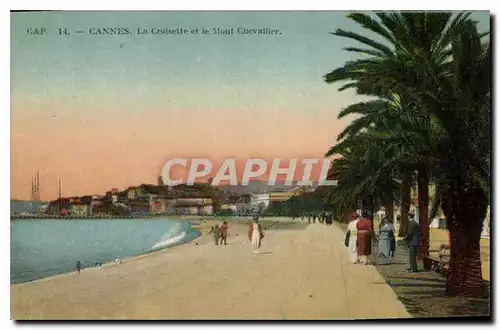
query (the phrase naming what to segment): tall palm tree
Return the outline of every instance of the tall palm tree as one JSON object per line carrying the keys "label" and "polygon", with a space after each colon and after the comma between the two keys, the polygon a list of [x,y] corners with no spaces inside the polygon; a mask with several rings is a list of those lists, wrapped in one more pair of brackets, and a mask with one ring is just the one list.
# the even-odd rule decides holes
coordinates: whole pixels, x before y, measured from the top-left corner
{"label": "tall palm tree", "polygon": [[[399,236],[405,236],[408,225],[408,213],[411,202],[410,193],[413,180],[412,168],[423,162],[418,163],[419,158],[414,156],[428,153],[429,147],[423,139],[415,139],[423,132],[427,132],[427,127],[421,126],[424,122],[419,120],[416,112],[418,108],[412,103],[403,101],[397,94],[392,94],[379,99],[366,102],[362,102],[351,105],[341,111],[338,117],[342,118],[348,115],[357,114],[361,116],[349,124],[338,136],[337,140],[346,139],[355,135],[362,131],[375,127],[382,133],[377,136],[371,136],[381,144],[386,147],[384,154],[389,155],[390,165],[378,163],[379,165],[391,169],[391,177],[398,179],[401,184],[400,194],[401,208],[401,219]],[[387,210],[388,217],[393,217],[393,204],[392,193],[384,196],[382,203]]]}
{"label": "tall palm tree", "polygon": [[491,81],[490,48],[489,43],[483,43],[474,22],[467,22],[460,34],[452,41],[451,48],[452,60],[448,65],[449,74],[442,79],[440,94],[446,97],[447,102],[434,102],[431,108],[446,130],[450,139],[444,147],[448,150],[443,154],[442,165],[437,176],[438,197],[442,202],[442,208],[447,220],[451,244],[450,276],[447,282],[447,292],[453,294],[476,295],[482,293],[483,285],[480,256],[480,237],[483,221],[486,215],[489,195],[491,144],[491,133],[490,129],[491,111],[490,89]]}
{"label": "tall palm tree", "polygon": [[334,146],[327,152],[326,156],[337,154],[341,154],[343,158],[334,161],[332,165],[332,172],[335,177],[340,179],[339,185],[335,189],[331,190],[331,197],[335,205],[349,205],[350,210],[343,211],[350,211],[360,200],[363,212],[373,215],[375,211],[375,205],[383,204],[386,208],[389,214],[393,214],[393,206],[395,197],[394,192],[399,190],[399,183],[392,179],[393,175],[392,170],[384,165],[387,161],[387,157],[394,157],[389,153],[385,153],[380,150],[376,144],[376,137],[379,133],[378,128],[371,127],[363,131],[350,135]]}

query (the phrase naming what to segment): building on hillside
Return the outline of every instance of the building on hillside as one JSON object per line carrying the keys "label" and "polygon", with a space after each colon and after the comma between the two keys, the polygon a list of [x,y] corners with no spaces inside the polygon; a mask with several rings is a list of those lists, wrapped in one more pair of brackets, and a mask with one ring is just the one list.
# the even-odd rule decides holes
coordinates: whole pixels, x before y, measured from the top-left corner
{"label": "building on hillside", "polygon": [[313,186],[299,186],[294,188],[287,191],[281,192],[273,192],[269,193],[269,199],[271,203],[274,202],[283,202],[288,200],[292,197],[295,196],[299,196],[300,194],[313,192],[316,188]]}
{"label": "building on hillside", "polygon": [[89,204],[79,201],[71,203],[70,202],[70,206],[68,210],[68,214],[72,216],[89,216],[90,214],[91,206],[90,202]]}
{"label": "building on hillside", "polygon": [[277,202],[283,202],[289,200],[291,197],[299,195],[301,193],[291,191],[289,192],[275,192],[269,193],[269,201],[270,203]]}
{"label": "building on hillside", "polygon": [[150,212],[156,214],[161,214],[165,213],[169,211],[169,205],[168,200],[165,196],[153,195],[149,195],[150,201]]}
{"label": "building on hillside", "polygon": [[93,196],[84,196],[82,197],[71,197],[69,201],[68,215],[72,216],[87,216],[91,215],[91,209]]}
{"label": "building on hillside", "polygon": [[85,196],[81,197],[72,197],[60,198],[56,200],[50,202],[44,213],[58,215],[63,215],[63,213],[67,215],[74,216],[86,216],[91,215],[92,209],[93,200],[93,196]]}
{"label": "building on hillside", "polygon": [[265,208],[269,207],[270,201],[270,194],[264,193],[262,194],[253,194],[251,198],[251,205],[255,206],[256,207],[261,207]]}
{"label": "building on hillside", "polygon": [[50,201],[48,206],[45,211],[46,214],[59,215],[60,212],[63,207],[67,205],[67,201],[65,199],[61,198],[53,201]]}
{"label": "building on hillside", "polygon": [[239,199],[238,202],[238,204],[250,204],[252,199],[252,195],[250,194],[242,194]]}
{"label": "building on hillside", "polygon": [[99,209],[105,202],[105,197],[99,196],[93,196],[92,198],[90,214],[93,215],[95,215],[96,211],[96,209]]}
{"label": "building on hillside", "polygon": [[144,196],[145,194],[144,189],[140,187],[129,187],[126,191],[128,200],[132,201],[135,200],[136,200]]}
{"label": "building on hillside", "polygon": [[209,198],[176,198],[174,206],[174,213],[179,214],[202,215],[213,215],[213,200]]}
{"label": "building on hillside", "polygon": [[151,207],[150,202],[145,200],[133,200],[128,202],[130,203],[128,204],[130,213],[133,215],[146,215],[150,213]]}
{"label": "building on hillside", "polygon": [[93,205],[92,210],[92,215],[98,217],[108,217],[112,215],[113,215],[113,210],[111,205],[109,204],[104,204],[100,203],[102,204]]}
{"label": "building on hillside", "polygon": [[235,204],[221,204],[220,209],[220,211],[226,211],[230,210],[234,212],[235,214],[237,211],[237,205]]}

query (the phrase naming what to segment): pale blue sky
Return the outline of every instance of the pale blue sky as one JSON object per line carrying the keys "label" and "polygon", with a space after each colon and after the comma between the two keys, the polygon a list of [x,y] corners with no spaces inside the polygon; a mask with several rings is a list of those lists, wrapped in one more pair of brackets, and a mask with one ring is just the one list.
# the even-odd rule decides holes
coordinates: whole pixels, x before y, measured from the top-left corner
{"label": "pale blue sky", "polygon": [[[247,105],[253,109],[268,107],[270,100],[275,107],[289,108],[293,111],[315,111],[317,103],[331,102],[334,94],[340,104],[349,103],[353,93],[337,94],[334,89],[322,82],[322,75],[350,60],[350,54],[341,50],[352,41],[330,35],[336,28],[358,31],[363,30],[346,18],[346,12],[38,12],[38,13],[12,13],[12,67],[11,72],[13,100],[21,103],[32,98],[53,102],[54,98],[73,106],[97,108],[101,111],[109,107],[119,107],[130,110],[147,107],[214,108],[241,108]],[[58,28],[87,30],[92,27],[128,27],[135,32],[136,28],[215,27],[240,27],[252,28],[267,27],[281,29],[282,36],[140,36],[136,35],[112,36],[73,35],[68,37],[55,34]],[[50,36],[31,36],[26,33],[27,27],[45,27],[51,32]],[[488,14],[474,13],[482,28],[489,25]]]}
{"label": "pale blue sky", "polygon": [[[73,195],[100,193],[114,187],[122,188],[146,182],[154,183],[167,158],[179,157],[258,158],[322,157],[351,118],[338,120],[337,115],[342,108],[362,99],[351,90],[338,92],[336,87],[323,83],[323,75],[353,59],[343,48],[358,44],[329,34],[339,28],[366,34],[362,28],[346,18],[347,12],[35,12],[11,14],[11,85],[12,97],[11,126],[11,197],[29,199],[31,174],[40,169],[43,198],[58,196],[58,177],[64,177],[65,193]],[[281,29],[281,36],[157,36],[145,35],[105,36],[81,35],[57,36],[57,29],[86,30],[93,27],[164,28],[227,28],[236,27]],[[48,36],[28,35],[26,29],[46,27],[50,32]],[[484,31],[489,25],[488,13],[476,14]]]}

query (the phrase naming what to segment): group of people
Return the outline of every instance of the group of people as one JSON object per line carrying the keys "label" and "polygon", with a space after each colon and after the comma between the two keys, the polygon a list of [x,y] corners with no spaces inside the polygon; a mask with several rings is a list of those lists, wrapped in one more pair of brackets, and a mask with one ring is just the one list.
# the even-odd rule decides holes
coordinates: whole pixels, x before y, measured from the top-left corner
{"label": "group of people", "polygon": [[[258,216],[254,216],[252,223],[249,224],[248,233],[248,238],[251,243],[252,248],[254,255],[260,254],[259,252],[262,240],[264,237],[264,232],[259,220]],[[213,234],[214,241],[215,245],[227,245],[228,227],[227,221],[224,221],[220,227],[217,223],[210,231],[209,234]]]}
{"label": "group of people", "polygon": [[209,234],[213,234],[214,241],[215,245],[224,245],[222,244],[227,245],[228,228],[228,224],[227,221],[224,221],[220,228],[218,224],[211,228]]}
{"label": "group of people", "polygon": [[[394,258],[396,247],[395,229],[393,223],[388,217],[384,216],[379,226],[378,237],[375,233],[369,214],[365,213],[360,218],[358,213],[353,213],[350,218],[350,221],[348,225],[344,244],[348,247],[350,262],[368,265],[368,256],[372,254],[372,243],[374,240],[378,249],[376,257],[380,259],[384,259],[390,262]],[[420,229],[418,224],[415,220],[413,212],[409,212],[409,223],[407,235],[405,236],[404,241],[407,245],[409,250],[409,267],[406,269],[410,272],[418,272],[417,259]]]}
{"label": "group of people", "polygon": [[355,211],[350,217],[350,221],[347,228],[345,243],[349,250],[350,261],[354,263],[359,263],[363,265],[368,265],[368,257],[372,252],[372,241],[374,230],[368,214],[364,214],[361,218]]}
{"label": "group of people", "polygon": [[[323,212],[321,213],[309,213],[303,214],[301,213],[298,215],[299,218],[300,216],[302,223],[307,216],[308,223],[316,223],[316,221],[321,222],[319,223],[332,224],[333,222],[333,214],[331,213]],[[292,220],[296,220],[295,219],[297,216],[292,216]]]}
{"label": "group of people", "polygon": [[[75,271],[78,274],[80,274],[83,267],[82,263],[79,260],[76,262]],[[95,262],[94,265],[94,267],[102,267],[103,265],[103,263],[99,262]],[[117,260],[119,260],[118,258]]]}

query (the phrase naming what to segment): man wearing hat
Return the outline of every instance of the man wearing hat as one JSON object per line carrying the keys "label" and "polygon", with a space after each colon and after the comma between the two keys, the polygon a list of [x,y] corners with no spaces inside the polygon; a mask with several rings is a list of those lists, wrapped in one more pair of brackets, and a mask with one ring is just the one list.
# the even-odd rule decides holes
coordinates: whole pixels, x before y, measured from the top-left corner
{"label": "man wearing hat", "polygon": [[406,236],[405,241],[408,246],[409,252],[409,268],[406,269],[410,272],[418,272],[417,259],[418,254],[418,250],[420,243],[420,228],[418,223],[415,219],[415,214],[412,210],[408,214],[409,220],[408,231]]}

